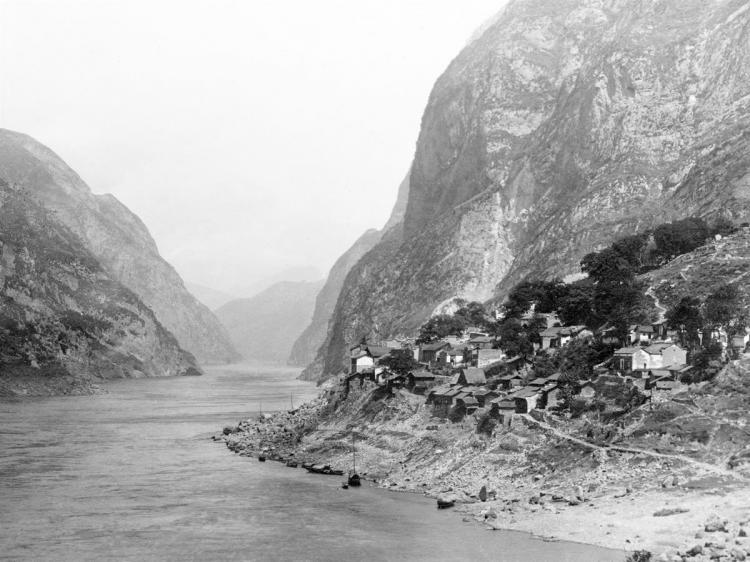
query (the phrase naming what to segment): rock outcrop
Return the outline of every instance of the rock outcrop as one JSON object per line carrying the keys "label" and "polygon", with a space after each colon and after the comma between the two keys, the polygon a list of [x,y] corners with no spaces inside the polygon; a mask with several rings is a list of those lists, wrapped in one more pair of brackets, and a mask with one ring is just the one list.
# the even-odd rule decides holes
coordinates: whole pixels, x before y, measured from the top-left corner
{"label": "rock outcrop", "polygon": [[434,86],[425,111],[410,178],[410,191],[402,230],[393,230],[352,268],[343,285],[322,351],[318,376],[341,371],[347,343],[363,337],[380,338],[415,329],[441,303],[454,297],[483,300],[500,297],[521,278],[561,276],[576,272],[581,256],[622,236],[669,220],[695,215],[707,217],[724,212],[736,220],[747,220],[750,210],[750,10],[744,0],[660,0],[646,3],[620,0],[513,0],[498,19],[458,55]]}
{"label": "rock outcrop", "polygon": [[54,215],[55,220],[72,232],[96,259],[110,278],[120,283],[135,293],[155,314],[161,324],[174,335],[181,346],[192,353],[202,363],[227,362],[238,358],[226,333],[214,315],[187,291],[180,276],[159,254],[155,243],[141,220],[111,195],[95,195],[77,174],[51,150],[26,135],[6,130],[0,130],[0,177],[23,190],[32,201]]}
{"label": "rock outcrop", "polygon": [[286,362],[293,344],[312,317],[315,300],[324,282],[277,282],[252,298],[232,300],[216,310],[216,315],[229,334],[234,346],[246,360],[261,361]]}
{"label": "rock outcrop", "polygon": [[61,394],[89,392],[96,381],[110,378],[201,374],[193,356],[182,349],[173,335],[164,328],[152,311],[138,296],[111,276],[76,235],[58,221],[57,217],[39,205],[26,189],[0,181],[0,396]]}

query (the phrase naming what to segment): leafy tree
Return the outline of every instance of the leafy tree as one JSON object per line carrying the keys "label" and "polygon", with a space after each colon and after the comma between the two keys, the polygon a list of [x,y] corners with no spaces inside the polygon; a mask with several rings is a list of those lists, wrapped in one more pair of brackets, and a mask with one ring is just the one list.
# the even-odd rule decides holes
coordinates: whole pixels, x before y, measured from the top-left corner
{"label": "leafy tree", "polygon": [[558,300],[557,307],[557,312],[561,322],[565,325],[589,325],[593,314],[593,304],[594,288],[591,283],[575,283],[568,287],[565,295],[561,296]]}
{"label": "leafy tree", "polygon": [[500,337],[500,347],[508,356],[529,355],[533,353],[533,345],[524,327],[518,319],[514,318],[507,318],[498,324],[496,332]]}
{"label": "leafy tree", "polygon": [[420,329],[420,333],[416,341],[418,343],[429,343],[440,339],[449,335],[460,335],[467,326],[465,318],[444,314],[431,317]]}
{"label": "leafy tree", "polygon": [[543,377],[547,377],[553,374],[557,371],[557,363],[555,359],[545,352],[541,352],[534,358],[533,370],[534,378]]}
{"label": "leafy tree", "polygon": [[655,254],[664,260],[669,260],[681,254],[687,253],[704,244],[710,233],[708,226],[702,219],[696,218],[687,218],[682,220],[658,226],[654,231],[654,239],[656,246]]}
{"label": "leafy tree", "polygon": [[560,278],[555,278],[550,281],[545,281],[539,282],[539,290],[536,305],[536,312],[541,313],[552,313],[558,309],[560,301],[568,292],[568,286]]}
{"label": "leafy tree", "polygon": [[590,337],[583,338],[579,337],[572,340],[564,347],[559,350],[557,354],[557,358],[563,382],[570,383],[576,383],[583,380],[587,380],[591,378],[593,374],[593,367],[606,359],[608,348],[598,345],[594,339]]}
{"label": "leafy tree", "polygon": [[407,375],[420,365],[414,358],[411,350],[405,349],[398,349],[393,351],[387,356],[379,361],[380,363],[394,373],[401,375]]}
{"label": "leafy tree", "polygon": [[698,335],[704,323],[700,308],[701,305],[700,300],[694,297],[686,296],[681,299],[675,306],[667,310],[666,315],[667,323],[670,328],[675,329],[684,330],[685,337],[682,345],[695,345],[698,341]]}
{"label": "leafy tree", "polygon": [[510,292],[504,305],[505,313],[505,318],[519,318],[528,311],[535,302],[539,299],[540,293],[538,283],[533,281],[525,280],[515,286]]}
{"label": "leafy tree", "polygon": [[741,307],[739,291],[735,285],[725,284],[720,286],[710,295],[706,299],[704,308],[706,320],[711,323],[723,326],[729,330],[734,320],[738,320],[740,315],[739,311]]}
{"label": "leafy tree", "polygon": [[630,282],[634,277],[636,272],[634,268],[627,258],[612,248],[607,248],[601,251],[589,253],[581,260],[581,270],[589,275],[596,283],[603,284],[621,284]]}
{"label": "leafy tree", "polygon": [[485,307],[482,303],[474,301],[464,305],[455,312],[454,317],[467,326],[485,327],[489,321]]}
{"label": "leafy tree", "polygon": [[540,344],[542,343],[541,334],[547,327],[547,323],[546,318],[539,314],[534,314],[525,325],[527,337],[533,343]]}

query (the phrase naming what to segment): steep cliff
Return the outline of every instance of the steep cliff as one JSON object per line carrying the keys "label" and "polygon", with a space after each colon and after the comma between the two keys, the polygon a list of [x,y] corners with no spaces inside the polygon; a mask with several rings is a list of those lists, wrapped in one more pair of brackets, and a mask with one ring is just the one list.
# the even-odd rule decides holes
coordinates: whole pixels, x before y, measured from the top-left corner
{"label": "steep cliff", "polygon": [[381,230],[369,229],[335,263],[329,273],[325,284],[317,297],[313,317],[310,323],[294,344],[288,361],[290,365],[307,366],[302,377],[315,379],[322,368],[321,358],[316,355],[325,340],[332,315],[346,276],[356,263],[380,241],[385,233],[398,226],[403,220],[409,193],[409,175],[408,173],[399,186],[396,203],[387,222]]}
{"label": "steep cliff", "polygon": [[37,204],[27,191],[0,181],[0,395],[28,394],[39,395],[88,391],[92,382],[108,378],[200,374],[193,356],[181,349],[174,336],[161,325],[152,311],[134,293],[112,278],[76,235],[57,221],[56,217]]}
{"label": "steep cliff", "polygon": [[226,362],[238,358],[222,327],[213,314],[187,291],[180,276],[159,254],[156,245],[144,224],[112,195],[95,195],[77,174],[49,149],[26,135],[0,129],[0,177],[24,189],[35,203],[54,214],[55,218],[80,239],[86,248],[98,261],[109,276],[131,290],[152,309],[161,323],[174,334],[181,346],[191,352],[202,362]]}
{"label": "steep cliff", "polygon": [[580,257],[620,236],[669,220],[694,215],[707,217],[723,211],[737,220],[750,215],[750,10],[745,0],[643,0],[514,0],[488,29],[462,51],[436,83],[425,110],[410,179],[410,189],[403,230],[386,237],[348,272],[321,353],[323,360],[318,374],[327,375],[341,371],[346,344],[362,336],[381,337],[415,329],[441,302],[454,297],[483,300],[498,297],[524,276],[549,277],[577,272]]}
{"label": "steep cliff", "polygon": [[217,316],[229,334],[232,342],[245,359],[252,360],[283,362],[287,360],[293,344],[309,321],[312,315],[316,297],[324,282],[279,282],[251,298],[232,300],[216,310]]}

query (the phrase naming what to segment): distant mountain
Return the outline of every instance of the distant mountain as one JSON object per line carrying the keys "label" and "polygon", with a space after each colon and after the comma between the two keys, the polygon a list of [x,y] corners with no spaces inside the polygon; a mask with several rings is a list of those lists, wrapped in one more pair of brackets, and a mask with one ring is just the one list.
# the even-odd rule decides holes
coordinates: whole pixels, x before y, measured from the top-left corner
{"label": "distant mountain", "polygon": [[232,300],[215,311],[217,316],[229,334],[232,342],[245,359],[279,362],[285,362],[296,339],[308,324],[312,316],[316,296],[323,285],[323,281],[315,282],[278,282],[252,298]]}
{"label": "distant mountain", "polygon": [[159,254],[155,243],[142,221],[112,195],[95,195],[79,176],[53,152],[27,135],[0,129],[0,177],[22,190],[29,199],[54,217],[55,221],[77,236],[82,245],[99,263],[108,277],[128,288],[153,310],[160,323],[175,336],[182,347],[192,353],[202,363],[227,362],[238,358],[226,333],[214,315],[188,292],[176,271]]}
{"label": "distant mountain", "polygon": [[273,285],[284,281],[291,282],[313,282],[321,279],[322,273],[316,268],[312,266],[297,266],[281,270],[266,276],[252,283],[245,285],[238,285],[231,288],[231,293],[240,298],[250,298],[267,289]]}
{"label": "distant mountain", "polygon": [[381,240],[384,233],[399,225],[403,218],[408,199],[409,185],[409,174],[407,174],[399,187],[396,203],[388,220],[382,230],[371,229],[364,233],[335,263],[328,275],[327,279],[316,300],[315,309],[311,322],[295,342],[288,361],[292,365],[308,367],[302,377],[314,379],[321,365],[310,365],[315,360],[319,349],[325,340],[331,318],[335,308],[338,297],[347,275],[354,265]]}
{"label": "distant mountain", "polygon": [[193,356],[182,349],[173,335],[164,328],[152,311],[136,294],[114,279],[85,246],[80,238],[57,220],[57,216],[42,207],[27,189],[0,181],[0,396],[63,394],[88,392],[93,382],[107,378],[201,374]]}
{"label": "distant mountain", "polygon": [[185,283],[187,290],[203,304],[211,310],[215,310],[230,301],[238,297],[227,292],[226,292],[190,282]]}

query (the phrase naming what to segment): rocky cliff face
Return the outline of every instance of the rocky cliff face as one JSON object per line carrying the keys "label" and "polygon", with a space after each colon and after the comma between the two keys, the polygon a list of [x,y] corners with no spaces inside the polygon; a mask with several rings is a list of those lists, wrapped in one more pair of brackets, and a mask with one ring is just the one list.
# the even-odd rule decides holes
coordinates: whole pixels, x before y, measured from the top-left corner
{"label": "rocky cliff face", "polygon": [[181,346],[193,353],[200,362],[227,362],[238,358],[224,330],[214,315],[188,292],[178,274],[159,254],[156,245],[141,220],[111,195],[94,195],[80,177],[49,149],[26,135],[0,129],[0,177],[23,189],[36,204],[54,214],[55,219],[77,236],[110,277],[134,292],[142,301],[152,309],[161,323],[174,334]]}
{"label": "rocky cliff face", "polygon": [[326,337],[336,303],[347,275],[357,262],[381,240],[384,234],[402,223],[408,200],[409,188],[409,175],[408,173],[398,188],[397,200],[387,222],[381,230],[369,229],[336,262],[330,271],[323,287],[317,297],[313,317],[310,323],[294,344],[288,361],[290,365],[307,366],[302,378],[314,380],[322,370],[323,355],[316,355]]}
{"label": "rocky cliff face", "polygon": [[27,191],[0,181],[0,395],[87,392],[92,382],[106,378],[200,374],[193,356],[182,349],[172,334],[163,327],[154,314],[133,292],[111,277],[77,236],[57,221],[56,217],[40,206]]}
{"label": "rocky cliff face", "polygon": [[350,271],[342,289],[321,354],[323,375],[341,371],[346,344],[362,336],[381,337],[415,329],[440,303],[455,297],[478,299],[501,298],[506,290],[525,276],[549,277],[577,272],[581,256],[621,236],[659,223],[691,215],[708,216],[721,212],[743,220],[750,212],[750,9],[744,0],[656,0],[514,0],[488,29],[462,51],[436,83],[425,111],[410,179],[410,192],[402,231],[386,237]]}
{"label": "rocky cliff face", "polygon": [[278,282],[252,298],[233,300],[216,310],[216,314],[229,334],[234,346],[246,360],[286,362],[293,344],[312,317],[315,300],[324,282]]}

